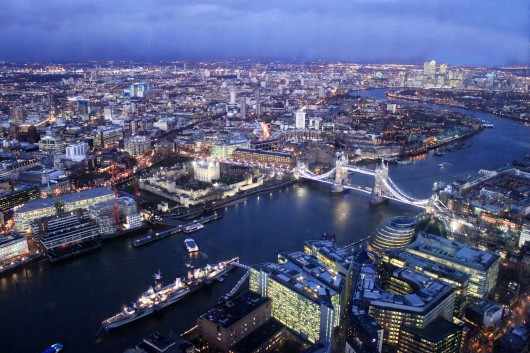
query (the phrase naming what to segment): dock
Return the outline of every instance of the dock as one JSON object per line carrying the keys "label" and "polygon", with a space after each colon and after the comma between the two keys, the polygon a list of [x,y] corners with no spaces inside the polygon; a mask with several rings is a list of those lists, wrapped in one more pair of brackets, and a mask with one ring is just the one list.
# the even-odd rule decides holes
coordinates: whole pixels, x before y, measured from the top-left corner
{"label": "dock", "polygon": [[[185,224],[176,226],[172,228],[153,234],[148,235],[142,238],[136,239],[132,242],[132,247],[139,247],[170,236],[180,233],[187,227],[197,223],[205,224],[222,218],[222,215],[218,213],[214,213],[214,214],[207,216],[201,218]],[[158,223],[164,225],[166,221],[162,221]]]}

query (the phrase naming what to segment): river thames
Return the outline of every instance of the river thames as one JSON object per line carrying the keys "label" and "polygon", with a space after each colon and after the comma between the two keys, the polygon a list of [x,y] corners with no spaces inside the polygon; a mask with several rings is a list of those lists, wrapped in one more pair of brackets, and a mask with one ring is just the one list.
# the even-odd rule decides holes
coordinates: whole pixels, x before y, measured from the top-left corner
{"label": "river thames", "polygon": [[[100,251],[54,265],[45,263],[0,279],[0,352],[39,352],[52,343],[61,342],[67,352],[123,352],[126,348],[135,346],[145,336],[155,331],[180,333],[194,325],[197,316],[216,304],[218,298],[231,289],[244,272],[240,269],[234,270],[223,283],[214,283],[212,288],[202,290],[163,310],[161,315],[147,317],[112,331],[109,335],[95,336],[103,319],[116,313],[146,290],[153,282],[152,274],[160,269],[165,284],[184,274],[186,261],[198,266],[239,256],[245,265],[275,260],[277,250],[302,250],[305,239],[319,239],[322,232],[331,232],[337,235],[337,243],[345,245],[370,235],[388,218],[399,215],[413,216],[422,210],[391,201],[386,205],[370,208],[368,195],[352,191],[341,195],[331,195],[327,186],[305,182],[270,193],[249,198],[224,209],[224,217],[219,221],[207,224],[204,229],[193,235],[201,251],[195,258],[189,258],[182,243],[184,236],[178,235],[138,248],[131,248],[132,237],[106,241]],[[414,158],[410,165],[391,165],[389,175],[402,190],[417,198],[430,197],[434,181],[450,182],[455,179],[465,179],[483,169],[495,169],[506,166],[530,153],[530,128],[512,120],[499,118],[489,114],[453,109],[474,115],[495,125],[494,129],[487,129],[467,139],[473,146],[451,152],[442,157],[434,157],[431,152]],[[371,90],[354,94],[385,99],[384,90]],[[365,177],[352,176],[354,182],[369,185],[374,182]],[[437,165],[442,162],[452,163],[449,167],[442,169]]]}

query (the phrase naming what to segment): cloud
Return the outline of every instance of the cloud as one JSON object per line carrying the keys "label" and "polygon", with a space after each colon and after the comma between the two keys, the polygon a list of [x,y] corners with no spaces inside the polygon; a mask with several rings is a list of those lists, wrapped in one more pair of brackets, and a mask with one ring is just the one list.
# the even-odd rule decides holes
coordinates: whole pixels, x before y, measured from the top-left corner
{"label": "cloud", "polygon": [[203,59],[213,58],[234,59],[290,60],[294,59],[313,60],[317,59],[362,62],[419,62],[433,58],[455,64],[474,64],[501,65],[511,62],[528,63],[528,21],[526,1],[415,0],[287,1],[251,1],[243,0],[209,1],[156,0],[150,1],[85,0],[79,1],[54,0],[42,1],[19,0],[6,2],[0,12],[0,59],[21,61],[32,60],[50,60],[54,61],[123,59],[140,60]]}

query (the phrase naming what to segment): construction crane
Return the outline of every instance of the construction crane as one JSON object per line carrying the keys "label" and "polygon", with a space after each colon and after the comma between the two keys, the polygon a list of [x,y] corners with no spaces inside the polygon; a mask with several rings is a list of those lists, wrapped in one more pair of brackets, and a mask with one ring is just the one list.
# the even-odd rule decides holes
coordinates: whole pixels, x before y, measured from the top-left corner
{"label": "construction crane", "polygon": [[136,204],[137,212],[140,213],[140,209],[139,192],[139,185],[136,180],[135,175],[134,167],[133,167],[130,159],[127,159],[126,161],[131,174],[131,180],[132,184],[134,187],[134,193]]}
{"label": "construction crane", "polygon": [[117,168],[116,164],[113,160],[112,163],[112,167],[111,169],[112,173],[111,182],[113,186],[114,192],[114,215],[116,224],[116,228],[118,228],[120,224],[119,209],[118,196],[119,196],[118,192],[117,183],[116,168]]}

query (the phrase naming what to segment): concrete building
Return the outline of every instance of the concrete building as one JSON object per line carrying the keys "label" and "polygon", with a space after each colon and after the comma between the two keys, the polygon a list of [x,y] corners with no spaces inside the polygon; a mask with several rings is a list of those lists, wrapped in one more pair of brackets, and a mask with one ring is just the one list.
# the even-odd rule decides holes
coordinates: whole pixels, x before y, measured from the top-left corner
{"label": "concrete building", "polygon": [[76,143],[68,145],[65,150],[66,158],[67,159],[77,162],[80,162],[86,159],[86,156],[89,148],[87,143],[85,142],[78,142],[80,143]]}
{"label": "concrete building", "polygon": [[504,310],[503,306],[490,300],[484,299],[480,299],[475,301],[467,306],[465,315],[467,320],[481,327],[489,327],[494,325],[500,323]]}
{"label": "concrete building", "polygon": [[124,142],[124,148],[127,152],[133,156],[137,156],[142,155],[148,152],[151,148],[151,141],[150,137],[146,136],[142,136],[138,135],[139,136],[134,136],[127,138]]}
{"label": "concrete building", "polygon": [[247,336],[271,318],[272,303],[271,299],[262,297],[252,291],[248,291],[232,299],[227,303],[221,304],[211,309],[198,317],[197,323],[202,340],[206,342],[210,351],[216,351],[227,352],[230,347],[234,345]]}
{"label": "concrete building", "polygon": [[111,127],[105,127],[101,128],[96,131],[96,135],[94,139],[94,146],[97,146],[103,148],[117,147],[122,139],[123,141],[123,128],[119,126],[115,126]]}
{"label": "concrete building", "polygon": [[346,352],[353,353],[381,353],[383,344],[384,331],[383,327],[376,322],[365,312],[357,307],[353,307],[348,313],[349,323],[348,332],[346,340]]}

